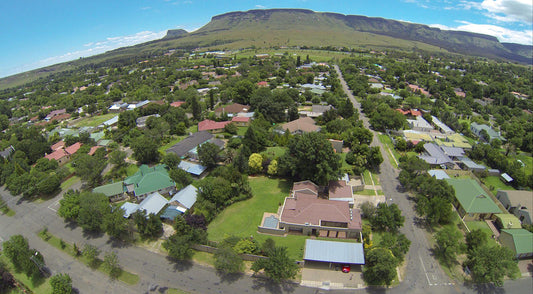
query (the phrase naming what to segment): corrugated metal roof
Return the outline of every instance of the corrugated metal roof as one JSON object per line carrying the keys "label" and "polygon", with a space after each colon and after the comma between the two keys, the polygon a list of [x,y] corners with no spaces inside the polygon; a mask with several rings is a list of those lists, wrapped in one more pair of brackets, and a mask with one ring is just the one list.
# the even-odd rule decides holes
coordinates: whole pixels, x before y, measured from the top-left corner
{"label": "corrugated metal roof", "polygon": [[132,214],[137,210],[138,206],[138,204],[136,204],[129,202],[125,202],[121,207],[124,211],[124,216],[125,218],[129,218],[131,214]]}
{"label": "corrugated metal roof", "polygon": [[157,192],[154,192],[144,199],[138,206],[138,210],[145,210],[146,214],[149,215],[150,213],[157,214],[159,213],[168,202],[168,200],[162,196],[162,195]]}
{"label": "corrugated metal roof", "polygon": [[444,179],[448,179],[450,178],[446,172],[442,170],[430,170],[429,169],[428,174],[434,177],[439,180]]}
{"label": "corrugated metal roof", "polygon": [[194,205],[197,199],[197,195],[198,191],[197,188],[192,185],[188,185],[173,196],[169,202],[170,203],[176,201],[178,202],[184,206],[189,209]]}
{"label": "corrugated metal roof", "polygon": [[189,162],[185,161],[181,161],[177,167],[187,172],[196,176],[199,176],[208,168],[199,164]]}
{"label": "corrugated metal roof", "polygon": [[315,261],[328,262],[352,264],[365,264],[363,244],[361,243],[340,242],[319,240],[307,239],[305,249],[304,260],[311,260]]}

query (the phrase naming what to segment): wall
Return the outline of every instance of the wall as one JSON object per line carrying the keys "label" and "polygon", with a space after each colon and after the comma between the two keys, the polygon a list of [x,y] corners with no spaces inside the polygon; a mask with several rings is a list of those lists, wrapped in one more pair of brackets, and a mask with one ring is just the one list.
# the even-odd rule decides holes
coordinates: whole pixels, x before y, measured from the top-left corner
{"label": "wall", "polygon": [[283,235],[287,232],[285,230],[262,227],[259,226],[258,228],[258,232],[266,234],[279,235]]}

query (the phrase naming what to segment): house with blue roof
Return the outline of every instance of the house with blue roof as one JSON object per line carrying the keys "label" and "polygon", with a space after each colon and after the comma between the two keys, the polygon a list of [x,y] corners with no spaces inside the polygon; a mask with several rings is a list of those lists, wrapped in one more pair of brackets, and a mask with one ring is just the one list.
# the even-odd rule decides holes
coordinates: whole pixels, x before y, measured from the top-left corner
{"label": "house with blue roof", "polygon": [[185,208],[186,208],[186,210],[190,209],[195,203],[197,199],[198,190],[195,186],[191,185],[188,185],[173,196],[169,202],[171,205],[178,206]]}
{"label": "house with blue roof", "polygon": [[187,172],[196,177],[201,177],[201,176],[207,169],[207,167],[200,164],[190,162],[182,160],[177,167]]}
{"label": "house with blue roof", "polygon": [[138,204],[134,204],[129,202],[125,202],[121,207],[125,210],[124,217],[128,218],[132,214],[138,211],[145,211],[146,215],[153,214],[157,215],[168,203],[167,199],[157,192],[154,192],[145,198],[142,202]]}

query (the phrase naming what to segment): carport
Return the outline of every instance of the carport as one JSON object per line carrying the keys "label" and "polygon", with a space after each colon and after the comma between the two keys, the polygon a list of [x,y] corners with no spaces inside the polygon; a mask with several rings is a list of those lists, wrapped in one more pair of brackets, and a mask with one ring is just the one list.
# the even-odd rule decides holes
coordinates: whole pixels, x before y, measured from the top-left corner
{"label": "carport", "polygon": [[361,265],[365,264],[364,255],[363,243],[342,242],[319,240],[311,239],[307,239],[305,248],[304,257],[304,261],[312,261],[328,263],[330,268],[335,264],[344,264]]}

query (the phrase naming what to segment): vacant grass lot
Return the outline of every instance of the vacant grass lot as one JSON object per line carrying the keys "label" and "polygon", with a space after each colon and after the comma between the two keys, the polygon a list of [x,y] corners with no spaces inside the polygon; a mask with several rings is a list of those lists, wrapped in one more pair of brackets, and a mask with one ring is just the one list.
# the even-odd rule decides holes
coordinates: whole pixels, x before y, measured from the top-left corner
{"label": "vacant grass lot", "polygon": [[260,224],[264,212],[269,212],[276,213],[278,209],[279,205],[283,204],[284,198],[289,195],[290,187],[291,183],[289,181],[264,177],[259,177],[255,178],[249,178],[250,185],[254,196],[250,199],[233,204],[227,208],[211,222],[208,228],[208,236],[210,240],[216,241],[220,241],[227,237],[234,235],[234,236],[247,237],[252,236],[261,243],[268,238],[272,238],[278,246],[288,246],[289,256],[300,261],[303,257],[303,253],[305,242],[308,236],[299,235],[275,236],[260,234],[257,232],[257,228]]}
{"label": "vacant grass lot", "polygon": [[516,190],[511,186],[507,185],[504,183],[502,181],[498,176],[489,176],[481,180],[484,184],[486,186],[494,193],[499,190]]}
{"label": "vacant grass lot", "polygon": [[86,127],[84,126],[91,127],[95,127],[112,118],[119,115],[116,113],[110,113],[102,115],[83,118],[74,125],[77,127]]}

